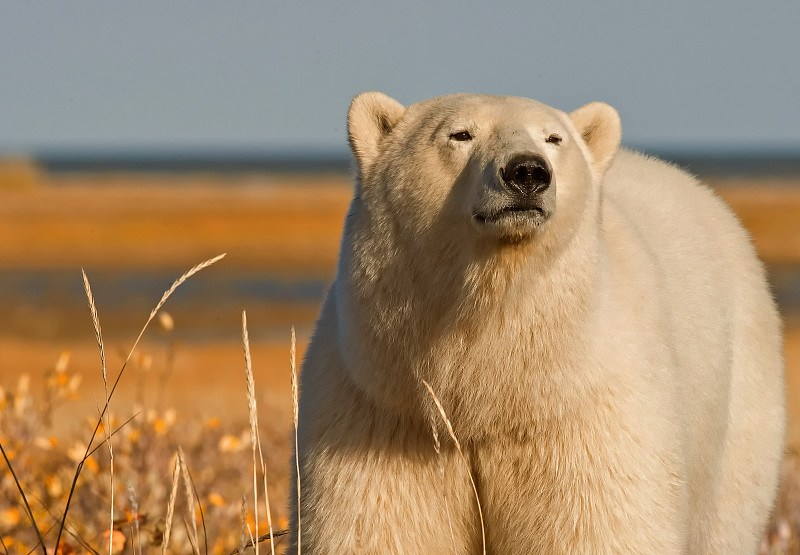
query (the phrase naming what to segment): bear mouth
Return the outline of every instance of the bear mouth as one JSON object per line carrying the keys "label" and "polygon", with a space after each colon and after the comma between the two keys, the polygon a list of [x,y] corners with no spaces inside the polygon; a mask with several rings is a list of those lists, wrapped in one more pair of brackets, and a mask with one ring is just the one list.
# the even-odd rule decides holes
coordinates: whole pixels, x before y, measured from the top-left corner
{"label": "bear mouth", "polygon": [[529,225],[538,226],[546,222],[549,216],[541,206],[521,206],[511,205],[487,214],[481,213],[476,213],[472,216],[479,224],[486,225],[494,224]]}

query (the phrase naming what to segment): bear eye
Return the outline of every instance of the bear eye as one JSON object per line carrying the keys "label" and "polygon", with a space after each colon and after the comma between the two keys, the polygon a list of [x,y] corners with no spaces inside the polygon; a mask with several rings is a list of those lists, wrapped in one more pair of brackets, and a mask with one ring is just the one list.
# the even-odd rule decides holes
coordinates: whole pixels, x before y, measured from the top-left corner
{"label": "bear eye", "polygon": [[551,134],[546,140],[547,143],[549,143],[557,145],[561,143],[562,139],[559,135],[555,134]]}
{"label": "bear eye", "polygon": [[458,141],[468,141],[472,140],[472,135],[467,131],[461,131],[455,132],[450,134],[449,138]]}

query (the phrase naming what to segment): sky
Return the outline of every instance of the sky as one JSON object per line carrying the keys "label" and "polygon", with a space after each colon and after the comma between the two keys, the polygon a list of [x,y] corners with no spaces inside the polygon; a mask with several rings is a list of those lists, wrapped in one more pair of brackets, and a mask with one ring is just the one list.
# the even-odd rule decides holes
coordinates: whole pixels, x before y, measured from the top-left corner
{"label": "sky", "polygon": [[463,0],[456,2],[413,0],[389,4],[375,1],[331,2],[164,0],[106,1],[5,0],[0,6],[0,154],[52,151],[97,152],[240,152],[338,154],[347,152],[345,116],[351,97],[365,90],[381,90],[405,104],[456,91],[531,97],[567,111],[593,100],[604,100],[619,109],[623,124],[623,143],[636,148],[693,152],[800,153],[800,1],[754,2],[750,0],[588,1]]}

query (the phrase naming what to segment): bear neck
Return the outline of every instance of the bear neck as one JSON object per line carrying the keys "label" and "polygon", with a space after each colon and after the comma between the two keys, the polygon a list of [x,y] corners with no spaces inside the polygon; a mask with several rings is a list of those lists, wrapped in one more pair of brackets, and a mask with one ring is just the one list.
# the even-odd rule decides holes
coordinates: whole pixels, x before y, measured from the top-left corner
{"label": "bear neck", "polygon": [[[600,227],[594,218],[588,216],[566,245],[558,246],[545,240],[516,245],[475,244],[472,250],[444,243],[427,252],[419,250],[432,243],[415,239],[402,244],[387,239],[390,235],[360,235],[357,229],[351,230],[354,247],[343,253],[334,291],[338,305],[338,323],[341,354],[349,376],[376,404],[411,418],[429,415],[430,401],[422,386],[423,379],[432,386],[456,422],[461,422],[468,437],[483,429],[496,429],[497,425],[483,420],[497,417],[498,402],[529,417],[533,411],[549,411],[548,406],[526,406],[534,396],[516,394],[521,388],[551,389],[553,380],[565,379],[585,351],[583,329],[593,313],[593,289],[598,276],[597,246]],[[512,417],[502,425],[515,426]]]}

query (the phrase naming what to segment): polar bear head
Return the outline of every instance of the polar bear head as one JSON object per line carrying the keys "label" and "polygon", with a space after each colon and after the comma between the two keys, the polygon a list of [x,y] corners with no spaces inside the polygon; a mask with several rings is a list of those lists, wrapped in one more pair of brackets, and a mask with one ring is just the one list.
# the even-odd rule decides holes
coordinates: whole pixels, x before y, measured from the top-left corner
{"label": "polar bear head", "polygon": [[445,242],[465,248],[476,243],[495,246],[546,242],[545,236],[557,232],[558,243],[567,242],[593,199],[599,197],[596,188],[619,147],[621,131],[618,113],[607,104],[594,101],[568,114],[532,100],[517,97],[459,94],[439,97],[405,107],[383,93],[369,92],[357,96],[352,102],[348,117],[349,140],[357,165],[358,179],[356,196],[373,215],[393,221],[384,231],[414,239],[434,232]]}
{"label": "polar bear head", "polygon": [[[560,309],[546,309],[562,295],[579,295],[584,273],[592,272],[592,240],[601,234],[600,215],[601,184],[619,146],[621,130],[617,111],[604,103],[591,103],[569,114],[523,98],[460,94],[436,98],[405,107],[382,93],[368,92],[354,98],[348,116],[349,139],[357,166],[355,192],[345,224],[338,271],[326,305],[335,314],[339,352],[346,353],[348,373],[355,383],[381,402],[407,414],[423,414],[414,407],[417,383],[408,388],[410,376],[441,377],[437,390],[447,381],[445,368],[460,368],[461,376],[483,364],[463,365],[463,351],[470,345],[489,354],[498,330],[514,328],[512,313],[538,313],[540,325],[545,325],[542,314],[560,315]],[[491,330],[491,339],[485,344],[476,340]]]}

